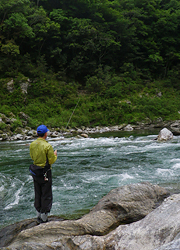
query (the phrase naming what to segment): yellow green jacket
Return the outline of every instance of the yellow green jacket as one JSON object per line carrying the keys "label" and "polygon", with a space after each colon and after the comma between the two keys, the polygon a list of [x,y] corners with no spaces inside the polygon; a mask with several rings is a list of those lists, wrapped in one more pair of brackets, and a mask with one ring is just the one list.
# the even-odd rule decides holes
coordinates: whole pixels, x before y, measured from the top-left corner
{"label": "yellow green jacket", "polygon": [[48,143],[45,139],[41,138],[36,139],[38,140],[33,141],[30,145],[30,155],[33,161],[33,164],[42,167],[44,167],[46,163],[46,159],[48,158],[48,161],[50,165],[54,163],[57,159],[57,157],[58,156],[54,155],[54,151],[52,145]]}

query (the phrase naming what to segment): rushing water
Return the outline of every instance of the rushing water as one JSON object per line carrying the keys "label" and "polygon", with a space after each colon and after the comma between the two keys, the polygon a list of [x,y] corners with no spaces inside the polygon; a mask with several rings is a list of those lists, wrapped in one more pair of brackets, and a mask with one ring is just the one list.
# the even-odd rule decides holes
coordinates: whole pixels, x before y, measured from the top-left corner
{"label": "rushing water", "polygon": [[[87,212],[105,195],[111,190],[115,188],[123,185],[145,181],[160,185],[168,189],[172,192],[178,192],[180,189],[180,136],[174,136],[173,140],[162,143],[156,141],[157,133],[152,134],[143,134],[139,132],[135,134],[124,133],[104,134],[81,139],[73,138],[66,138],[58,140],[49,140],[54,149],[58,149],[58,158],[55,164],[53,164],[53,197],[54,197],[51,215],[59,215],[68,218],[77,218]],[[31,161],[29,154],[29,145],[32,141],[18,141],[14,142],[0,142],[0,228],[12,223],[28,218],[36,217],[34,206],[34,195],[33,182],[28,170],[29,165]]]}

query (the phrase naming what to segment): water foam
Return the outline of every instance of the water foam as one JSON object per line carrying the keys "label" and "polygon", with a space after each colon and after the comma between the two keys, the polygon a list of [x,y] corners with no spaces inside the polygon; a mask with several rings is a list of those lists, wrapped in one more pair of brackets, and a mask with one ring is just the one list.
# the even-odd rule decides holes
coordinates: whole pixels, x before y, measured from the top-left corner
{"label": "water foam", "polygon": [[122,181],[129,179],[134,179],[134,176],[127,174],[129,173],[123,173],[125,174],[120,174],[121,178],[122,176]]}
{"label": "water foam", "polygon": [[22,190],[23,186],[21,186],[21,188],[17,190],[18,191],[14,194],[15,198],[14,201],[7,205],[4,209],[4,210],[8,210],[14,207],[14,206],[19,204],[20,196],[20,194]]}
{"label": "water foam", "polygon": [[175,166],[174,164],[172,168],[176,170],[176,169],[180,169],[180,162],[178,163],[175,164]]}

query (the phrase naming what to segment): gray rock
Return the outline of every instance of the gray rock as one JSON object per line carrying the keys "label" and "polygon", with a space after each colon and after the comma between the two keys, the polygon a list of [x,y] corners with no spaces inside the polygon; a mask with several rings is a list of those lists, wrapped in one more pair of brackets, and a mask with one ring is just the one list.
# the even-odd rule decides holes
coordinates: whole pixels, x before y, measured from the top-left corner
{"label": "gray rock", "polygon": [[88,138],[88,135],[84,133],[80,135],[83,136],[81,137]]}
{"label": "gray rock", "polygon": [[180,248],[180,239],[176,240],[174,240],[171,242],[167,244],[165,244],[162,246],[158,248],[154,249],[155,250],[179,250]]}
{"label": "gray rock", "polygon": [[162,92],[158,92],[157,95],[157,97],[162,97]]}
{"label": "gray rock", "polygon": [[[137,222],[127,225],[121,225],[107,235],[98,237],[98,236],[87,235],[75,236],[60,236],[58,240],[53,241],[49,244],[45,243],[43,246],[45,250],[48,245],[51,249],[70,250],[105,250],[148,250],[180,250],[180,194],[176,194],[166,199],[159,207],[150,213],[143,219]],[[27,247],[26,243],[23,244],[23,249],[32,249]]]}
{"label": "gray rock", "polygon": [[22,82],[24,83],[20,83],[21,90],[23,94],[27,94],[29,92],[27,92],[29,84],[29,82]]}
{"label": "gray rock", "polygon": [[34,130],[30,130],[29,132],[28,130],[28,136],[36,136],[37,134],[38,133]]}
{"label": "gray rock", "polygon": [[60,133],[56,131],[51,133],[50,132],[50,136],[53,138],[59,137],[60,135]]}
{"label": "gray rock", "polygon": [[133,131],[133,127],[129,124],[128,125],[124,127],[124,131]]}
{"label": "gray rock", "polygon": [[173,122],[170,126],[172,128],[180,128],[180,120],[177,120]]}
{"label": "gray rock", "polygon": [[174,122],[170,124],[170,128],[174,135],[180,135],[180,120],[176,120],[178,121],[174,121]]}
{"label": "gray rock", "polygon": [[179,240],[180,228],[180,194],[176,194],[166,199],[160,207],[153,211],[140,221],[133,223],[129,225],[120,226],[108,235],[105,240],[106,249],[112,249],[111,247],[113,246],[113,249],[133,250],[153,250],[157,248],[173,241],[177,236]]}
{"label": "gray rock", "polygon": [[13,79],[7,83],[7,90],[11,93],[15,90],[14,85],[14,80]]}
{"label": "gray rock", "polygon": [[23,140],[24,138],[25,137],[21,134],[16,134],[18,135],[14,135],[14,140]]}
{"label": "gray rock", "polygon": [[111,130],[114,131],[119,131],[119,126],[118,125],[116,126],[111,127]]}
{"label": "gray rock", "polygon": [[[97,246],[97,245],[101,246],[101,237],[93,238],[89,238],[89,236],[84,237],[81,235],[104,235],[122,223],[129,223],[141,219],[156,208],[168,194],[168,193],[164,188],[148,183],[141,183],[129,185],[112,190],[108,195],[102,198],[99,202],[90,212],[90,213],[77,220],[59,221],[49,222],[20,232],[14,242],[9,247],[9,249],[21,249],[19,248],[23,243],[24,249],[29,249],[29,243],[36,244],[44,244],[45,247],[53,242],[59,242],[59,236],[70,236],[62,239],[63,245],[64,247],[65,241],[68,247],[70,241],[74,247],[80,241],[81,246],[90,246],[90,244]],[[64,249],[99,249],[97,248],[65,248]],[[81,236],[81,238],[74,238],[74,236]],[[86,243],[87,237],[90,242]]]}
{"label": "gray rock", "polygon": [[[15,223],[11,225],[5,227],[0,230],[0,249],[4,246],[9,245],[14,238],[16,238],[17,234],[23,230],[24,230],[37,226],[37,221],[34,217],[33,219],[29,219]],[[49,221],[63,221],[63,219],[57,216],[50,216],[49,219]]]}
{"label": "gray rock", "polygon": [[81,129],[77,129],[78,134],[79,133],[82,133],[84,131]]}
{"label": "gray rock", "polygon": [[160,132],[157,138],[158,141],[164,141],[171,140],[173,137],[173,133],[169,130],[167,128],[163,128]]}

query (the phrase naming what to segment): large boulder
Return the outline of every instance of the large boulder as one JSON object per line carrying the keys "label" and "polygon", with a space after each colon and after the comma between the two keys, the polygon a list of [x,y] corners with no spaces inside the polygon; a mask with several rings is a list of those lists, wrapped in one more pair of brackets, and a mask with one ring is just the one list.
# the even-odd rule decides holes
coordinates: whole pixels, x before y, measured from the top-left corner
{"label": "large boulder", "polygon": [[129,225],[120,226],[115,230],[108,235],[104,240],[104,244],[106,245],[106,249],[141,250],[150,250],[159,249],[157,250],[166,249],[180,249],[178,248],[168,248],[168,243],[170,243],[169,246],[175,246],[179,245],[180,233],[180,194],[176,194],[171,196],[164,201],[162,205],[153,211],[140,221],[133,223]]}
{"label": "large boulder", "polygon": [[[180,250],[180,194],[176,194],[167,198],[159,207],[154,210],[141,220],[127,225],[121,225],[114,230],[108,234],[104,236],[82,235],[78,236],[74,236],[59,234],[54,241],[46,240],[49,236],[45,230],[41,232],[45,235],[39,238],[39,235],[28,241],[25,239],[20,242],[16,242],[7,248],[9,250],[22,250],[20,249],[28,250],[32,249],[33,250],[42,249],[51,250],[53,249],[64,250],[120,250]],[[44,242],[41,240],[44,236]],[[54,230],[53,233],[57,233]],[[46,227],[43,225],[44,229]]]}
{"label": "large boulder", "polygon": [[157,139],[159,141],[165,141],[173,139],[173,133],[169,130],[167,128],[163,128],[159,133]]}
{"label": "large boulder", "polygon": [[[121,224],[130,223],[139,220],[143,218],[149,213],[155,209],[169,194],[165,189],[157,185],[153,185],[149,183],[139,183],[137,184],[127,185],[113,190],[99,201],[99,202],[90,212],[90,213],[77,220],[57,221],[50,222],[28,229],[24,230],[19,233],[15,239],[14,243],[8,247],[13,250],[13,247],[17,247],[16,249],[23,244],[29,246],[29,244],[43,244],[47,245],[58,240],[60,236],[68,236],[66,239],[69,239],[69,236],[96,235],[98,236],[107,234]],[[66,248],[69,249],[76,249],[74,248]],[[66,240],[63,238],[63,242]],[[37,247],[32,249],[38,249]],[[28,248],[22,248],[25,249],[30,249]]]}

